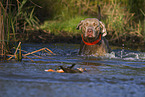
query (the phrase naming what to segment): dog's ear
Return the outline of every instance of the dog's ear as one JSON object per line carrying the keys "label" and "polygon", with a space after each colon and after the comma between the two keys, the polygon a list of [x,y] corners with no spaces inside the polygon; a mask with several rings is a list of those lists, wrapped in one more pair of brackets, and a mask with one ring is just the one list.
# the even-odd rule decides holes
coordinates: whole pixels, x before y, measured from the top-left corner
{"label": "dog's ear", "polygon": [[102,35],[103,37],[107,35],[107,32],[104,24],[100,21],[99,20],[102,30]]}
{"label": "dog's ear", "polygon": [[81,22],[77,25],[76,29],[78,30],[81,30],[82,26],[84,20],[80,21]]}
{"label": "dog's ear", "polygon": [[97,5],[98,9],[98,17],[97,15],[98,20],[102,21],[101,20],[101,14],[100,9],[100,5]]}

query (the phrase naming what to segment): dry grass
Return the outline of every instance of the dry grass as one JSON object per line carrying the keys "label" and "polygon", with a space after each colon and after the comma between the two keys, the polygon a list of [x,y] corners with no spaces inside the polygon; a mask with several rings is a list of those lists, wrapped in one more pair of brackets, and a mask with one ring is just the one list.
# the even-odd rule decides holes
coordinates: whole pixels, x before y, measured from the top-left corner
{"label": "dry grass", "polygon": [[141,37],[142,38],[143,36],[141,23],[139,20],[138,23],[137,23],[133,21],[134,15],[136,13],[130,13],[129,10],[125,9],[126,8],[121,7],[121,5],[114,2],[113,1],[111,5],[109,4],[105,4],[103,7],[104,15],[108,16],[107,17],[105,21],[106,27],[108,31],[109,32],[113,32],[108,34],[111,34],[112,38],[110,39],[113,40],[119,39],[119,37],[127,37],[128,35]]}

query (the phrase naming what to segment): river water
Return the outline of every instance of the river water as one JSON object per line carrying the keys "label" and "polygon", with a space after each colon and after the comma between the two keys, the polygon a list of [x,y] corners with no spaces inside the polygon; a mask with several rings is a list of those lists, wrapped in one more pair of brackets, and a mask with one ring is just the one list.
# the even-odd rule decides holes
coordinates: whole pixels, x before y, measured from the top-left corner
{"label": "river water", "polygon": [[[30,59],[23,58],[22,62],[17,62],[13,60],[6,62],[0,62],[0,97],[145,97],[145,53],[143,52],[134,51],[122,49],[114,49],[112,54],[108,54],[104,57],[90,56],[81,56],[77,55],[79,48],[79,44],[67,44],[61,43],[63,44],[23,44],[22,49],[30,52],[41,48],[46,47],[52,50],[56,55],[50,55],[45,52],[41,52],[35,53],[38,55],[42,57],[42,59],[32,55],[28,56],[30,58],[35,61],[33,63]],[[79,68],[77,67],[85,68],[87,72],[79,73],[66,73],[46,72],[43,70],[48,69],[57,69],[61,65],[65,67],[70,66],[74,63],[77,65],[73,68]]]}

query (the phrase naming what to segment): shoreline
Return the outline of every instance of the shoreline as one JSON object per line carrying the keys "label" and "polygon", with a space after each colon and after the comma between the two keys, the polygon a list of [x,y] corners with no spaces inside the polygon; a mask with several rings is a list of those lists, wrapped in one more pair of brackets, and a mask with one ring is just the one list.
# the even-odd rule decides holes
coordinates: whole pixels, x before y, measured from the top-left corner
{"label": "shoreline", "polygon": [[[16,36],[17,42],[21,41],[23,43],[42,43],[46,44],[47,43],[67,43],[80,44],[82,39],[81,38],[81,34],[73,35],[66,34],[62,35],[56,35],[48,33],[46,33],[42,31],[33,31],[30,33],[25,33],[17,34]],[[110,39],[109,37],[111,36],[107,36],[106,38],[111,46],[116,46],[122,48],[120,47],[124,48],[128,48],[135,49],[138,51],[145,51],[145,47],[144,49],[145,44],[139,43],[139,41],[137,42],[120,41],[112,41],[108,39]],[[12,37],[11,38],[12,40]],[[13,40],[12,41],[13,43]]]}

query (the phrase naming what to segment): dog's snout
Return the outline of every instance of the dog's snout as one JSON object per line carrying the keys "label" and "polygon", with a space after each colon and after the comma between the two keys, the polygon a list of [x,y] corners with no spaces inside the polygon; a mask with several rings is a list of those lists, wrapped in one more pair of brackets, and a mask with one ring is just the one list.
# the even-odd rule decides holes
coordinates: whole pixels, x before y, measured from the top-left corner
{"label": "dog's snout", "polygon": [[88,27],[87,32],[93,32],[93,27]]}
{"label": "dog's snout", "polygon": [[92,27],[89,27],[87,30],[86,36],[90,37],[94,37],[94,31]]}
{"label": "dog's snout", "polygon": [[93,29],[88,29],[87,31],[88,33],[92,33],[93,31]]}

